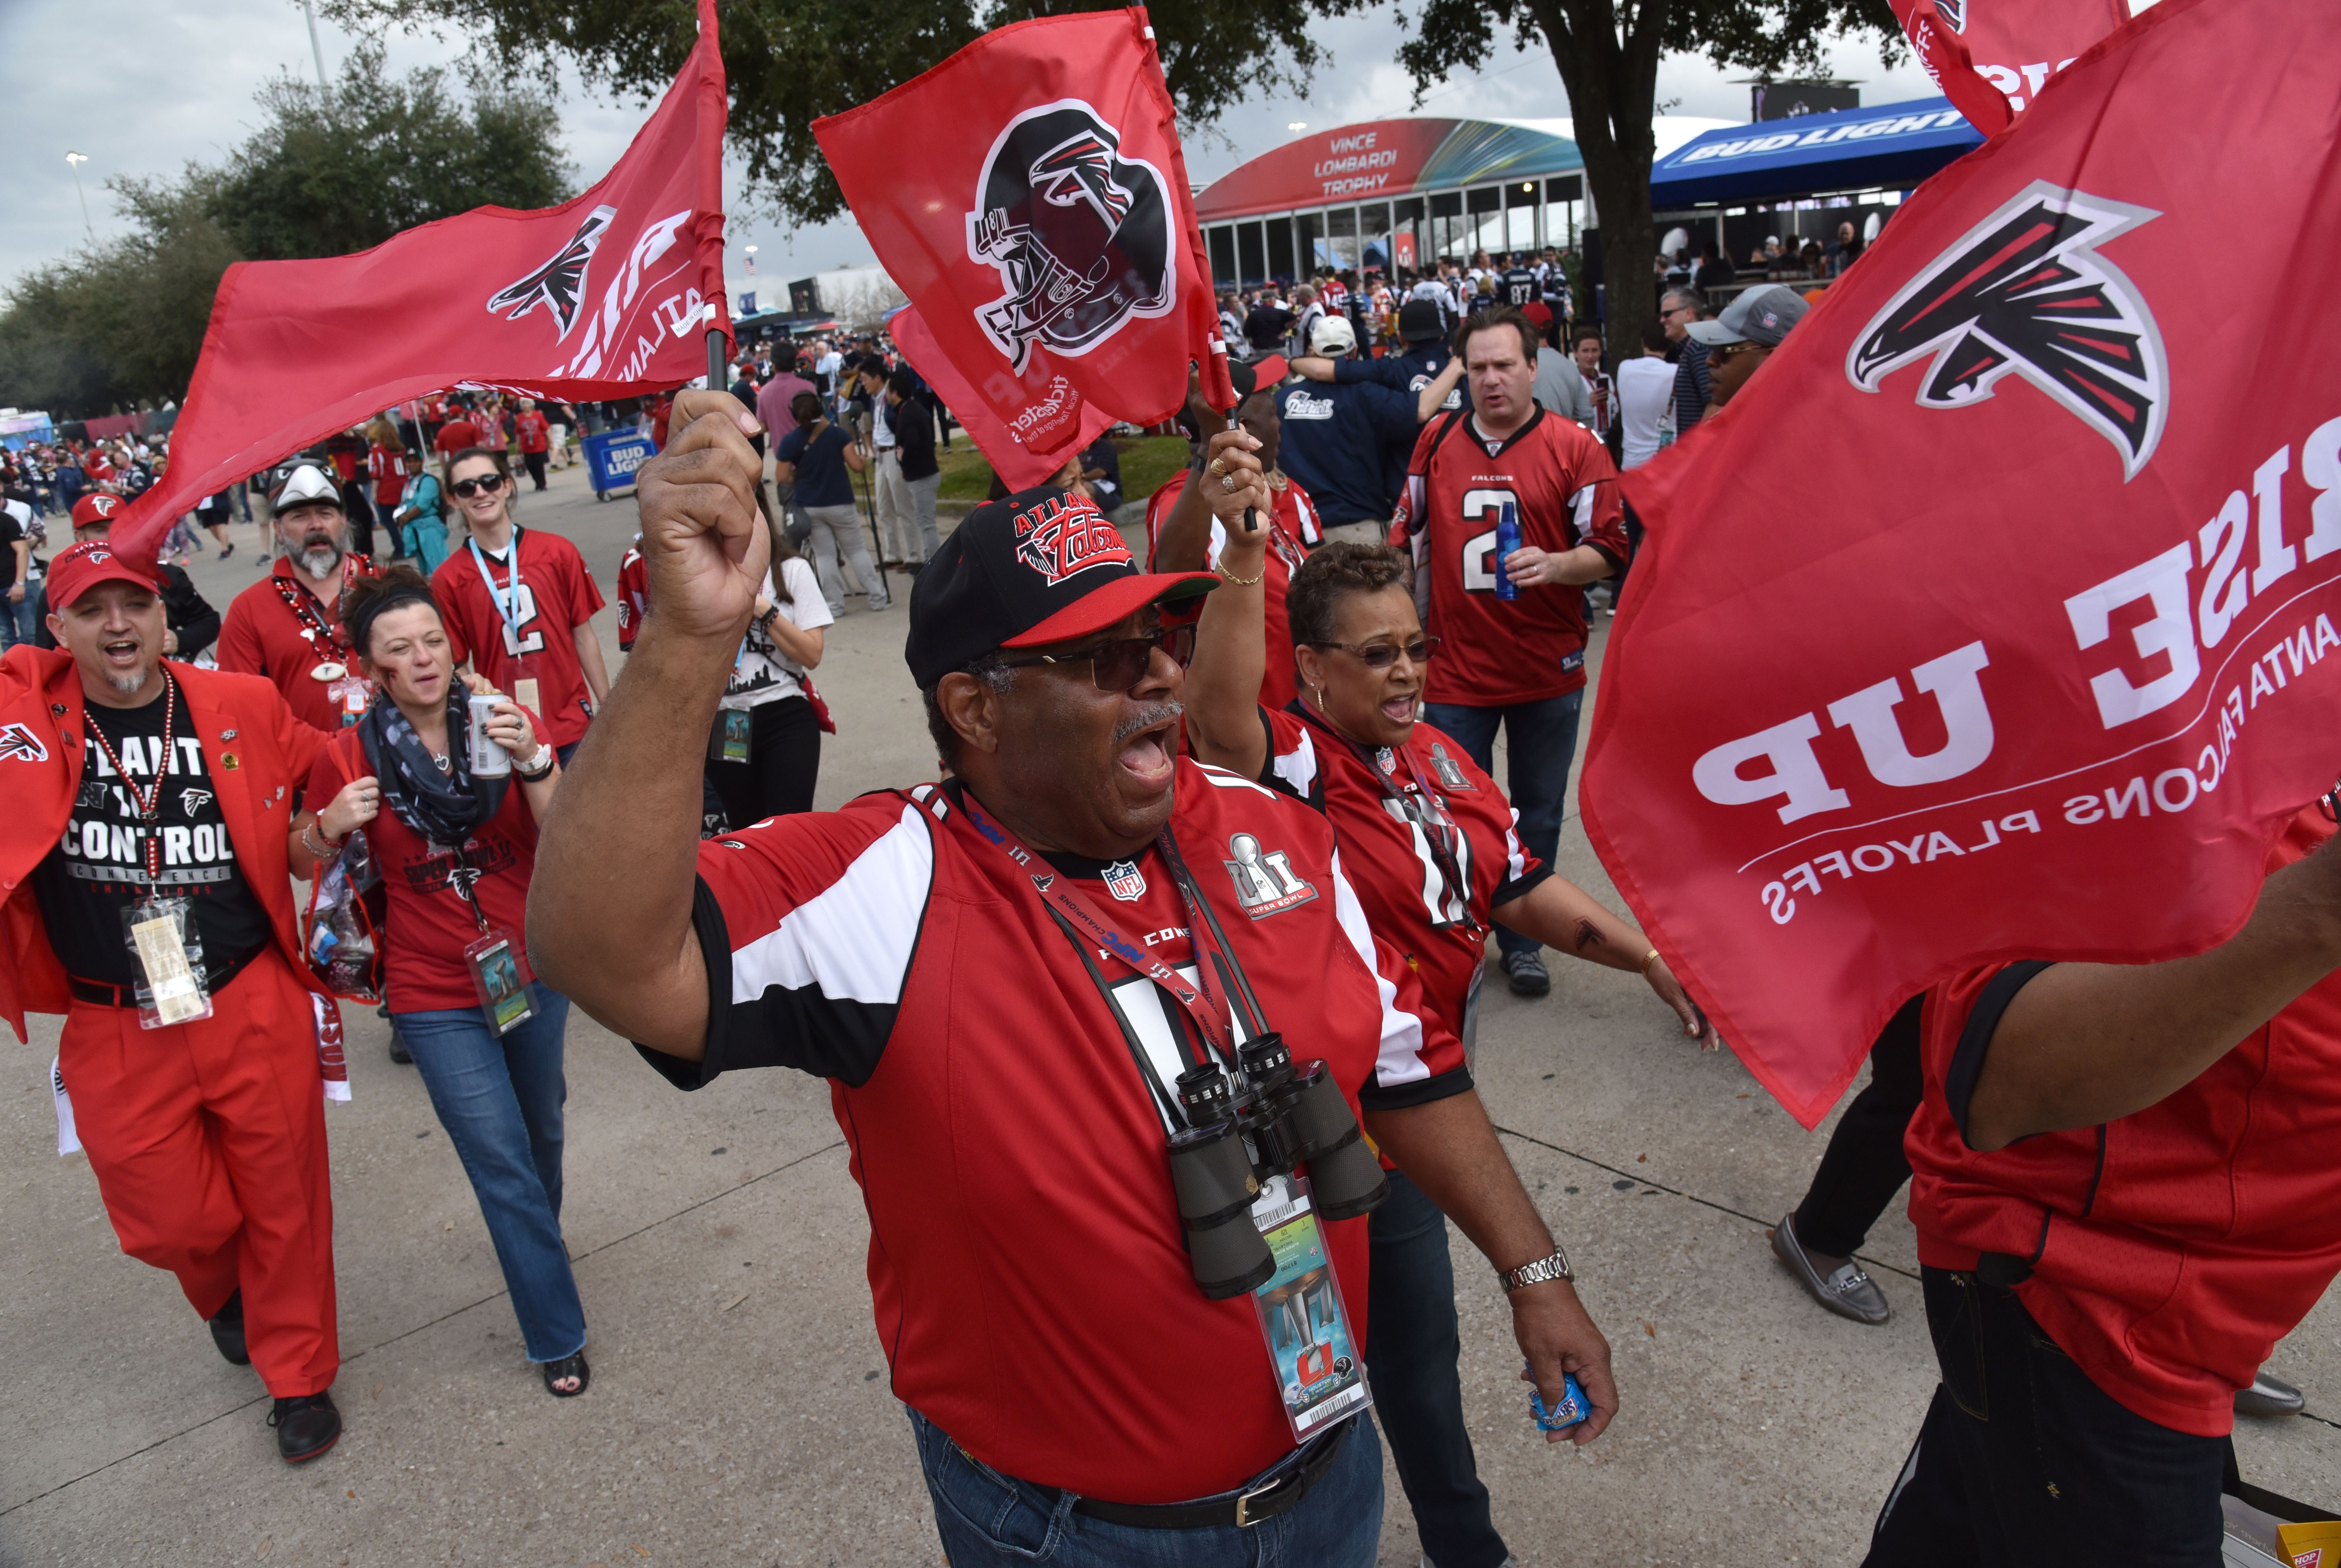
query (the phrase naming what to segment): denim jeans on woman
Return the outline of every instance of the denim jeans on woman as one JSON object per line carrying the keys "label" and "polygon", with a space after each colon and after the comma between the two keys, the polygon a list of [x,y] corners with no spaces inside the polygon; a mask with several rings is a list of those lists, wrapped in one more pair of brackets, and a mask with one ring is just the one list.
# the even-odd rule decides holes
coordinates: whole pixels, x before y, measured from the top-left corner
{"label": "denim jeans on woman", "polygon": [[1361,1413],[1325,1474],[1292,1511],[1250,1526],[1159,1530],[1115,1523],[1074,1512],[1075,1496],[1002,1474],[976,1460],[915,1409],[908,1408],[942,1545],[951,1568],[1042,1562],[1061,1568],[1370,1568],[1377,1559],[1382,1513],[1381,1450],[1370,1416]]}
{"label": "denim jeans on woman", "polygon": [[439,1117],[473,1185],[514,1308],[531,1362],[557,1361],[583,1348],[586,1324],[559,1225],[565,1087],[563,1057],[568,999],[534,982],[528,988],[535,1017],[499,1039],[478,1007],[393,1014],[393,1022],[409,1047]]}

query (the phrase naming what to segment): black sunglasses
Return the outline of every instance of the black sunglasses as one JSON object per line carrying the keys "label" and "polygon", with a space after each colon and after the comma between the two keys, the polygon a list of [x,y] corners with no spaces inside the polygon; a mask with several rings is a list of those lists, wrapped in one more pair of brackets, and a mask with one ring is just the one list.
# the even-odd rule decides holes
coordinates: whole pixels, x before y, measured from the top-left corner
{"label": "black sunglasses", "polygon": [[1438,637],[1418,637],[1402,647],[1394,643],[1353,644],[1336,642],[1320,642],[1310,645],[1322,649],[1337,649],[1350,654],[1372,670],[1386,670],[1395,663],[1401,650],[1413,664],[1422,664],[1438,652],[1440,640]]}
{"label": "black sunglasses", "polygon": [[502,488],[505,481],[501,474],[491,474],[486,476],[453,481],[451,488],[453,494],[462,499],[469,499],[476,493],[493,493]]}
{"label": "black sunglasses", "polygon": [[1071,665],[1089,662],[1095,687],[1103,691],[1126,691],[1147,677],[1154,650],[1161,647],[1183,669],[1192,657],[1195,632],[1191,624],[1161,628],[1145,636],[1117,640],[1060,654],[1044,654],[1003,660],[1010,669],[1036,665]]}

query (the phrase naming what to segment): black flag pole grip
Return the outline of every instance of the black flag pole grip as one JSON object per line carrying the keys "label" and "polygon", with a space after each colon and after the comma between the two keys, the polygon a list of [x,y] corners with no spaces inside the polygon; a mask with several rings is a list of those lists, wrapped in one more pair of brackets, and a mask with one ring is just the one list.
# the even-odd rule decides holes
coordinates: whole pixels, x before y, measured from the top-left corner
{"label": "black flag pole grip", "polygon": [[[1247,506],[1244,514],[1244,530],[1248,534],[1258,531],[1260,525],[1255,507]],[[1227,415],[1227,428],[1233,431],[1240,427],[1237,415],[1237,409],[1231,407]]]}

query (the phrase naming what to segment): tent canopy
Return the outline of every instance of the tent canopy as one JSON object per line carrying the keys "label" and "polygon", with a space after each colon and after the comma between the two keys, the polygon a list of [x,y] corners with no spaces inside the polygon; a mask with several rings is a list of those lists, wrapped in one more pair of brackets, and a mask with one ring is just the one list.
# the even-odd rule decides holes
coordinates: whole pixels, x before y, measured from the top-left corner
{"label": "tent canopy", "polygon": [[1703,203],[1792,197],[1824,191],[1911,187],[1981,144],[1983,137],[1942,97],[1711,130],[1658,159],[1652,170],[1651,198],[1654,210],[1668,211]]}

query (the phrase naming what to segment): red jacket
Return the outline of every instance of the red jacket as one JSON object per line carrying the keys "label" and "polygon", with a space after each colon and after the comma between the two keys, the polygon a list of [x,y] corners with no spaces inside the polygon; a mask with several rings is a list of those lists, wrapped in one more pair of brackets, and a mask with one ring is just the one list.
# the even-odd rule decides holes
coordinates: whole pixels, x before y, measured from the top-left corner
{"label": "red jacket", "polygon": [[[39,862],[60,840],[80,786],[83,769],[84,692],[71,653],[19,645],[0,658],[0,795],[8,804],[0,816],[0,1014],[25,1042],[26,1012],[65,1013],[71,1001],[65,972],[50,945],[31,878]],[[238,868],[269,914],[278,948],[298,978],[318,997],[321,1042],[331,1032],[327,1077],[341,1080],[338,1012],[314,980],[302,953],[286,848],[295,799],[328,738],[295,718],[274,685],[262,677],[204,670],[173,661],[170,674],[178,682],[237,856]]]}

